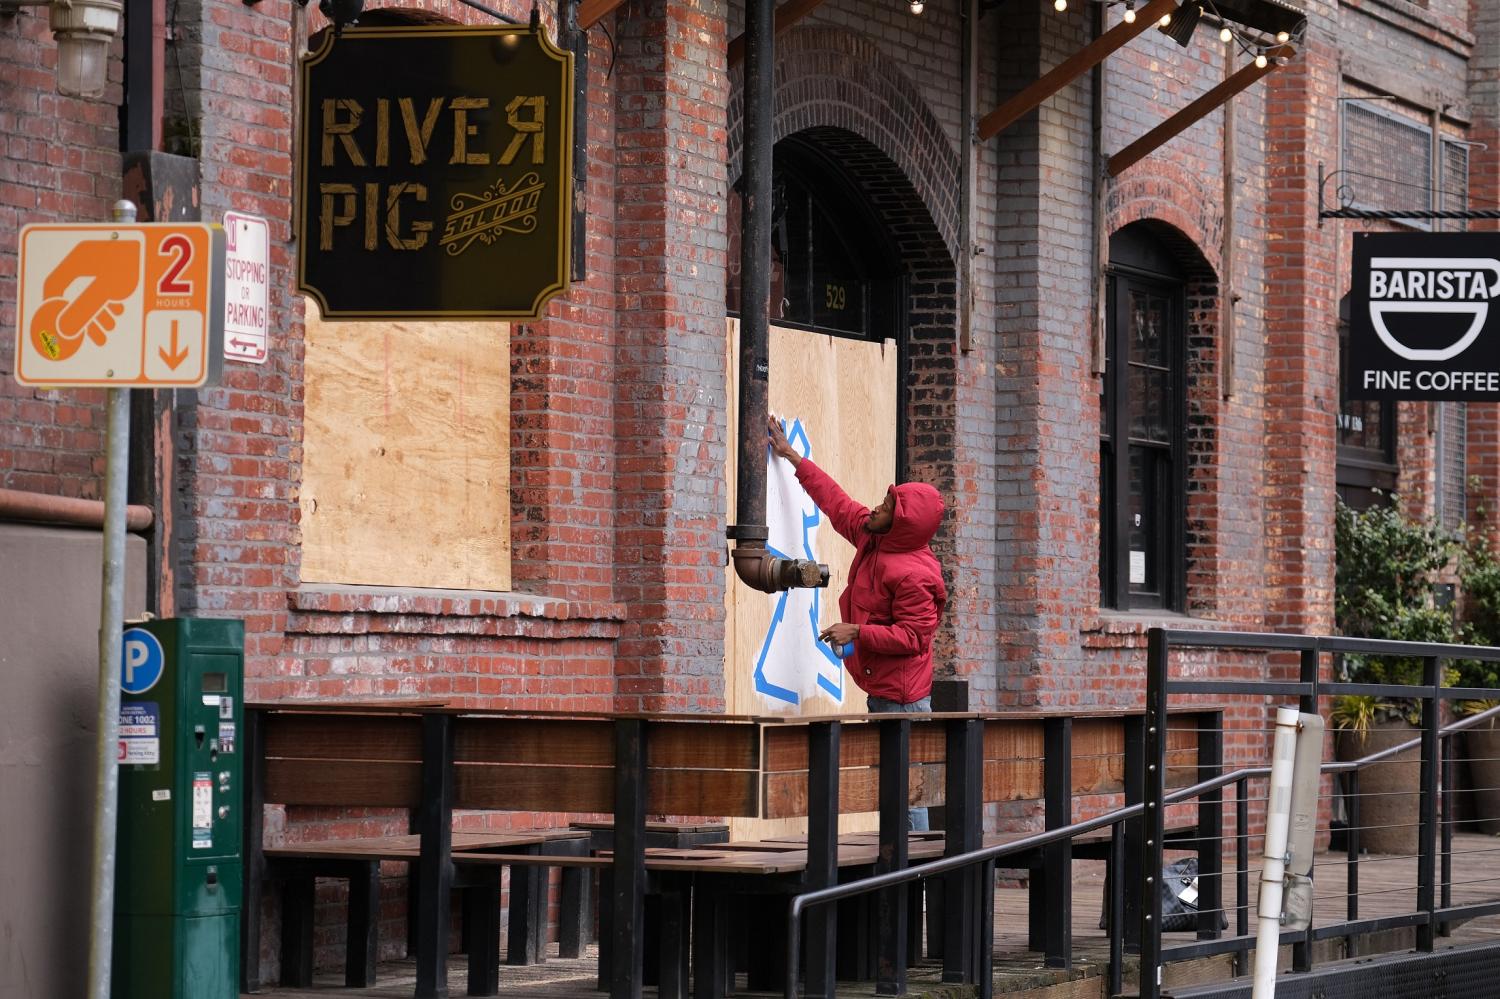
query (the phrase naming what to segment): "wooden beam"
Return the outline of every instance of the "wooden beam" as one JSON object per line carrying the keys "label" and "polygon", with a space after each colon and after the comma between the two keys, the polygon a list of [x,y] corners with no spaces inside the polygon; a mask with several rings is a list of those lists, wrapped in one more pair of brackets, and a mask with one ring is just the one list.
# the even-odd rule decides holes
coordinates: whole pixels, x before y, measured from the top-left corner
{"label": "wooden beam", "polygon": [[977,134],[980,141],[988,141],[1081,75],[1100,63],[1112,53],[1149,28],[1155,26],[1162,15],[1170,13],[1176,9],[1178,0],[1150,0],[1133,22],[1120,22],[979,120]]}
{"label": "wooden beam", "polygon": [[578,18],[579,28],[586,30],[622,5],[626,0],[583,0],[579,7]]}
{"label": "wooden beam", "polygon": [[1115,177],[1194,124],[1263,77],[1272,72],[1285,60],[1296,54],[1292,45],[1281,45],[1267,52],[1264,67],[1251,62],[1110,158],[1108,165],[1108,176]]}
{"label": "wooden beam", "polygon": [[[805,17],[820,5],[824,0],[788,0],[777,7],[774,16],[774,34],[778,35],[788,27]],[[728,48],[728,64],[731,69],[743,62],[746,36],[742,33],[730,41]],[[585,0],[585,6],[592,1]]]}

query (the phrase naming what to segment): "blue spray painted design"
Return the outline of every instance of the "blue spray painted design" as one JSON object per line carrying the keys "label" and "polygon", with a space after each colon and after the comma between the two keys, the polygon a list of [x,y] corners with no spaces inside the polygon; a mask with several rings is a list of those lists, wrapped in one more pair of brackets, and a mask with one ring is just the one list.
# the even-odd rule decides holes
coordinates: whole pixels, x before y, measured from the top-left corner
{"label": "blue spray painted design", "polygon": [[[755,691],[793,705],[800,704],[799,692],[775,684],[765,674],[765,664],[778,629],[784,623],[790,590],[778,594],[775,608],[756,662],[754,678]],[[820,668],[816,684],[841,704],[843,700],[843,671],[839,656],[827,645],[817,640],[822,591],[815,588],[807,619],[810,632],[810,643],[832,667],[833,680]],[[814,505],[811,513],[802,515],[802,552],[798,558],[815,559],[812,540],[821,519],[821,513]],[[790,444],[806,457],[812,457],[811,443],[801,420],[795,420],[785,432]],[[792,556],[768,544],[768,549],[773,555],[784,558]]]}

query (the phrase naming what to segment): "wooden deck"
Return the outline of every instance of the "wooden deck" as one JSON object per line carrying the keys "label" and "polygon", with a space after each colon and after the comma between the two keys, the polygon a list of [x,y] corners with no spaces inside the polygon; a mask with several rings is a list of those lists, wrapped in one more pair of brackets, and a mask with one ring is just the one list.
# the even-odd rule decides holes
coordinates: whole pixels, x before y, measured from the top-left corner
{"label": "wooden deck", "polygon": [[[1040,954],[1027,950],[1025,887],[999,887],[996,898],[995,991],[1026,999],[1102,997],[1108,942],[1099,926],[1104,878],[1103,863],[1078,861],[1072,895],[1076,966],[1071,972],[1044,968]],[[541,965],[500,968],[501,996],[516,999],[597,999],[595,949],[575,960],[550,959]],[[1365,918],[1400,914],[1414,910],[1416,858],[1365,856],[1360,865],[1360,917]],[[1459,833],[1454,842],[1452,905],[1500,899],[1500,838]],[[277,999],[329,999],[333,996],[409,999],[415,991],[414,962],[409,960],[381,963],[378,987],[361,990],[345,989],[340,968],[319,974],[312,989],[283,989],[268,985],[258,994]],[[1345,909],[1345,870],[1343,854],[1325,854],[1317,861],[1315,926],[1342,921]],[[1490,916],[1458,926],[1438,946],[1500,939],[1500,916]],[[954,986],[941,986],[938,964],[925,960],[909,972],[909,993],[954,993]],[[1224,961],[1169,967],[1167,981],[1214,980],[1224,976]],[[464,958],[454,957],[450,965],[450,994],[463,994]],[[841,983],[840,996],[873,996],[873,983]],[[1226,859],[1226,908],[1236,904],[1232,857]],[[1164,944],[1191,941],[1191,933],[1166,934]],[[1383,942],[1387,948],[1399,948],[1401,930]],[[1236,918],[1231,910],[1228,916],[1232,933]],[[1258,857],[1250,865],[1258,873]],[[1252,899],[1256,877],[1251,875]]]}

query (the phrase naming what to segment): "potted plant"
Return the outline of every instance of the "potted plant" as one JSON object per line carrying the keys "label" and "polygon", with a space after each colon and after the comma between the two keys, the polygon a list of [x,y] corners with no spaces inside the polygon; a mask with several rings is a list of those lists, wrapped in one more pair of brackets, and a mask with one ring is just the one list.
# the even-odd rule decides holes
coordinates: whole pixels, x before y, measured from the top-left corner
{"label": "potted plant", "polygon": [[[1460,550],[1457,538],[1437,525],[1409,520],[1395,500],[1389,505],[1358,512],[1340,502],[1336,512],[1335,622],[1340,633],[1347,636],[1423,642],[1450,642],[1457,639],[1453,610],[1435,600],[1432,584],[1435,575],[1449,565]],[[1361,844],[1372,853],[1416,853],[1419,798],[1415,793],[1420,777],[1420,749],[1415,747],[1387,761],[1364,768],[1359,774]],[[1335,697],[1329,722],[1335,730],[1335,749],[1339,760],[1354,760],[1414,738],[1421,707],[1417,698],[1357,696]],[[1421,658],[1349,655],[1342,659],[1339,678],[1352,683],[1420,684],[1424,678]]]}

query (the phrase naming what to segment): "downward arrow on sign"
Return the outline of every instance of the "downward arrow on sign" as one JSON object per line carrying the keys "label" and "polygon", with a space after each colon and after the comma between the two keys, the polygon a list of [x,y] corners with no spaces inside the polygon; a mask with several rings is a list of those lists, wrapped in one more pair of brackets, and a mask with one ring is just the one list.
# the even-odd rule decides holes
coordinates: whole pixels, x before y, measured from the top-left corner
{"label": "downward arrow on sign", "polygon": [[178,338],[178,321],[173,320],[171,324],[171,331],[170,354],[166,348],[159,348],[158,353],[162,360],[167,364],[169,368],[175,370],[187,357],[190,351],[185,345],[179,351]]}

